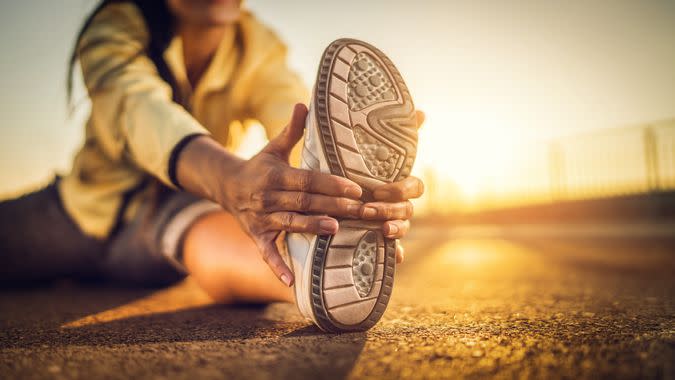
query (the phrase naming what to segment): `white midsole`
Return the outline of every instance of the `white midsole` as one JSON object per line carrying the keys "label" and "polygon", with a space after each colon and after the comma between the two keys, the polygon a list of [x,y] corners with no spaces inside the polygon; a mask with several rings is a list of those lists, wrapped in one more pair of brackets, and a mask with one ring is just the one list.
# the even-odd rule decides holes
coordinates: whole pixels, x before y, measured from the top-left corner
{"label": "white midsole", "polygon": [[[293,261],[294,270],[296,278],[294,287],[295,291],[296,304],[301,315],[317,324],[318,324],[312,308],[311,280],[312,264],[316,247],[317,235],[292,233],[287,235],[287,245]],[[314,107],[313,100],[310,104],[305,131],[308,134],[304,140],[305,148],[311,152],[319,160],[319,168],[309,168],[304,159],[301,166],[303,169],[318,170],[325,173],[331,173],[321,145],[321,141],[318,132],[318,125],[316,118]]]}
{"label": "white midsole", "polygon": [[303,307],[304,315],[310,319],[315,323],[317,323],[316,318],[311,305],[311,279],[312,265],[314,249],[316,242],[316,236],[315,234],[310,242],[310,248],[306,258],[304,269],[302,285],[303,285],[301,293],[302,297],[300,297],[303,301]]}
{"label": "white midsole", "polygon": [[292,260],[296,278],[294,288],[295,292],[296,304],[301,315],[308,319],[316,322],[311,305],[311,271],[316,235],[304,234],[289,234],[287,237],[287,243],[292,254]]}

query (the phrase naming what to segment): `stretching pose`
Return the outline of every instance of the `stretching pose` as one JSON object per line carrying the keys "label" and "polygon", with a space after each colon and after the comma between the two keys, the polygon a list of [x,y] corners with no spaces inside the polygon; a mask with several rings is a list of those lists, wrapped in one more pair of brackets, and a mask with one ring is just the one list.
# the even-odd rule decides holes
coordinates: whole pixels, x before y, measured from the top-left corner
{"label": "stretching pose", "polygon": [[[391,291],[394,262],[403,260],[403,251],[396,241],[407,233],[413,205],[407,200],[421,195],[424,186],[410,174],[421,115],[415,111],[402,79],[387,57],[372,46],[353,40],[337,40],[324,54],[308,117],[309,94],[286,63],[286,49],[276,35],[240,6],[240,0],[103,0],[82,27],[72,56],[71,67],[79,62],[92,106],[83,144],[75,158],[70,173],[39,191],[0,203],[0,253],[3,260],[1,280],[8,284],[31,283],[64,277],[147,286],[164,286],[190,275],[214,300],[225,303],[286,301],[297,302],[302,313],[325,330],[349,330],[369,328],[381,316]],[[248,118],[261,122],[271,142],[253,158],[245,160],[230,153],[240,145]],[[302,154],[302,169],[288,165]],[[294,148],[304,136],[304,152]],[[313,284],[311,271],[322,280]],[[69,68],[69,97],[73,70]]]}

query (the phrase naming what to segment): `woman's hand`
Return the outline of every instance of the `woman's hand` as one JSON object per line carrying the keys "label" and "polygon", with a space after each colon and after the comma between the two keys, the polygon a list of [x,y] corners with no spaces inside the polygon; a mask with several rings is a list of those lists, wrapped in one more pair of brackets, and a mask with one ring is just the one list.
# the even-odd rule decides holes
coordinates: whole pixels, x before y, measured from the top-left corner
{"label": "woman's hand", "polygon": [[320,234],[336,234],[339,222],[333,217],[348,218],[359,218],[362,204],[359,200],[362,194],[360,186],[348,179],[324,173],[293,168],[287,163],[290,152],[303,135],[307,108],[299,103],[294,109],[290,124],[258,154],[249,160],[243,160],[230,153],[209,137],[199,137],[188,143],[180,154],[177,164],[177,180],[188,191],[218,203],[236,218],[244,230],[255,242],[265,261],[280,280],[289,286],[293,283],[293,274],[284,262],[275,243],[280,231]]}
{"label": "woman's hand", "polygon": [[338,221],[333,217],[350,218],[359,218],[362,203],[359,199],[363,193],[360,186],[348,179],[324,173],[293,168],[288,163],[289,153],[302,137],[308,108],[303,105],[296,105],[290,124],[279,136],[274,139],[259,153],[249,160],[241,162],[228,183],[223,187],[224,191],[217,196],[218,202],[236,217],[246,232],[252,237],[262,254],[263,258],[275,273],[285,284],[291,286],[293,279],[293,274],[283,261],[275,243],[280,231],[319,234],[335,234],[338,230]]}

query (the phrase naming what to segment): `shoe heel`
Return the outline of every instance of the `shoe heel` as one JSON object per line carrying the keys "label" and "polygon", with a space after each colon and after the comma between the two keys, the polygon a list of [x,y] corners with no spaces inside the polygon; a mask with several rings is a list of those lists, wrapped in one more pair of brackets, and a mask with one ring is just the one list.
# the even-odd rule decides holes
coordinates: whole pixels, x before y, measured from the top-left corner
{"label": "shoe heel", "polygon": [[392,292],[395,269],[395,241],[384,237],[379,223],[371,223],[360,221],[341,221],[339,232],[333,236],[327,235],[318,237],[315,255],[312,265],[312,307],[318,323],[323,330],[336,332],[347,331],[361,331],[372,327],[381,317],[386,307]]}

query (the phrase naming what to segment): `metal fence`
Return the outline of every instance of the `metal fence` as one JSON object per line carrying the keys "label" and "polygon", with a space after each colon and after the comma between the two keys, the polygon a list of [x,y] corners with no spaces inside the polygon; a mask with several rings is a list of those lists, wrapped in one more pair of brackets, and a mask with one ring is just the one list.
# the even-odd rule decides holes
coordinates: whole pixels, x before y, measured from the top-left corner
{"label": "metal fence", "polygon": [[[607,130],[560,139],[524,149],[518,157],[511,157],[513,164],[500,173],[488,179],[487,184],[473,200],[472,210],[482,210],[514,207],[571,200],[607,198],[635,194],[657,193],[675,190],[675,119],[645,125]],[[439,207],[444,191],[437,189],[430,194],[425,208],[442,212],[464,207]],[[425,178],[433,182],[435,178]]]}
{"label": "metal fence", "polygon": [[551,194],[553,200],[564,199],[593,198],[668,190],[675,187],[675,123],[645,126],[611,131],[554,142],[550,146]]}

